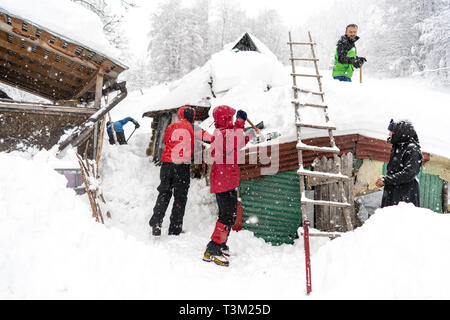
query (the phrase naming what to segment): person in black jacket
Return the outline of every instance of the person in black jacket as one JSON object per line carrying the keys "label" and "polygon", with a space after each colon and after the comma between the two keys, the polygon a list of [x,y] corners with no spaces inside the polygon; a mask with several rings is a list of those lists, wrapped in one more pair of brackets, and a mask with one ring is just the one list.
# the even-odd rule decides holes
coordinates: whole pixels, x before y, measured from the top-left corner
{"label": "person in black jacket", "polygon": [[397,122],[391,121],[389,126],[390,136],[387,141],[392,143],[391,153],[389,162],[387,166],[387,174],[379,178],[376,183],[377,187],[384,187],[381,207],[396,205],[400,202],[406,202],[413,203],[415,206],[420,207],[420,195],[419,184],[416,176],[419,174],[423,159],[417,134],[411,122],[405,120]]}
{"label": "person in black jacket", "polygon": [[335,62],[332,75],[334,79],[338,80],[343,81],[351,82],[352,75],[355,68],[361,68],[363,64],[368,60],[363,57],[358,57],[357,54],[355,44],[360,38],[357,36],[358,28],[357,24],[351,24],[346,27],[345,35],[343,35],[337,43],[337,47],[335,55]]}

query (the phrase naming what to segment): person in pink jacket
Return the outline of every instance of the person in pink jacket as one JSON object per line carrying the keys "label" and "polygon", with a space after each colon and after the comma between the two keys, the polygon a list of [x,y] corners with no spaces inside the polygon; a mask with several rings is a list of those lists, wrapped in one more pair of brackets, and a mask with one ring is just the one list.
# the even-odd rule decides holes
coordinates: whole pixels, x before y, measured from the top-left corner
{"label": "person in pink jacket", "polygon": [[[247,116],[246,112],[239,110],[237,114],[235,109],[225,105],[216,107],[213,111],[213,116],[216,128],[213,135],[211,143],[211,154],[213,161],[210,177],[210,187],[211,193],[215,193],[219,211],[219,215],[211,239],[206,248],[204,255],[203,260],[208,262],[212,261],[221,266],[228,266],[229,262],[227,257],[229,256],[228,247],[226,244],[232,226],[235,222],[237,209],[237,191],[240,185],[239,151],[248,143],[250,138],[244,134],[244,127]],[[236,119],[233,125],[233,116],[236,114]]]}

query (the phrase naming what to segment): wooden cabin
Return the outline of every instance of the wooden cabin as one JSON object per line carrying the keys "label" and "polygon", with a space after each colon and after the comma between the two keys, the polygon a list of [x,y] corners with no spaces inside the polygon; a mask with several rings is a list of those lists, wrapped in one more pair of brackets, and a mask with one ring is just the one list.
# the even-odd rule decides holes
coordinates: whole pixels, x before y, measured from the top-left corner
{"label": "wooden cabin", "polygon": [[101,98],[117,88],[117,78],[127,67],[119,62],[66,37],[59,34],[57,30],[50,30],[23,17],[13,15],[0,7],[0,82],[7,85],[43,98],[45,102],[36,102],[18,101],[14,99],[0,99],[0,152],[21,149],[31,146],[48,149],[55,145],[67,129],[79,126],[97,112],[101,105]]}

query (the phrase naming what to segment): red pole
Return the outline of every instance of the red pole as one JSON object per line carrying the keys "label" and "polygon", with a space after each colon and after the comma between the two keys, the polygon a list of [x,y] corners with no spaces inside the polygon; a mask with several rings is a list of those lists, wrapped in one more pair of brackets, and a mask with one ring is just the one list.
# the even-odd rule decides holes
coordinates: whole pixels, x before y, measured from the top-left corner
{"label": "red pole", "polygon": [[309,235],[309,230],[310,222],[306,219],[303,224],[304,234],[304,238],[305,258],[306,280],[306,292],[308,296],[311,292],[312,290],[311,277],[311,267],[310,256]]}

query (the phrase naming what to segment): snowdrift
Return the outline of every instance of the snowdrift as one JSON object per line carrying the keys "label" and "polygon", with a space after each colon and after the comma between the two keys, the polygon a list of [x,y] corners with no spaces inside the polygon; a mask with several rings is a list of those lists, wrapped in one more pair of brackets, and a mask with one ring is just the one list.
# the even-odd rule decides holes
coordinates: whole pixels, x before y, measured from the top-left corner
{"label": "snowdrift", "polygon": [[[227,269],[203,262],[201,258],[217,217],[216,201],[203,181],[192,181],[184,226],[185,233],[178,237],[167,236],[168,218],[163,225],[162,238],[151,238],[148,223],[156,197],[159,169],[149,162],[142,148],[145,134],[136,135],[135,144],[124,146],[105,145],[102,163],[103,190],[113,217],[102,226],[92,218],[87,196],[76,196],[73,190],[65,188],[65,177],[52,170],[56,163],[48,160],[51,152],[0,154],[0,209],[0,298],[5,299],[345,299],[448,299],[450,257],[446,254],[450,240],[450,215],[438,214],[406,204],[379,210],[361,227],[334,240],[311,238],[313,293],[308,298],[305,294],[304,255],[302,239],[298,239],[294,245],[271,246],[247,231],[232,232],[229,242],[232,251],[231,266]],[[208,290],[219,277],[226,285],[220,290]]]}

